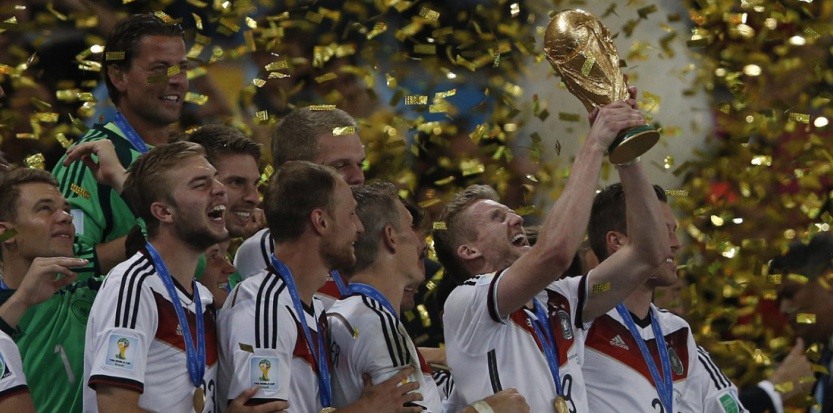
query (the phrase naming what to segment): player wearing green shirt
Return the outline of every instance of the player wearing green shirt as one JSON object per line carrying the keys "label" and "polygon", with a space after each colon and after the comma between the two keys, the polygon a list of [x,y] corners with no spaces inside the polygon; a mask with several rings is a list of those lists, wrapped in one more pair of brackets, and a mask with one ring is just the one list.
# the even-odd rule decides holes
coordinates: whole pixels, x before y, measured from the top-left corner
{"label": "player wearing green shirt", "polygon": [[5,194],[0,200],[0,235],[5,239],[0,247],[3,263],[3,277],[0,283],[0,329],[14,338],[20,351],[25,375],[30,378],[29,389],[34,405],[39,412],[80,412],[85,324],[97,285],[92,290],[87,282],[77,282],[66,287],[77,275],[69,269],[86,265],[86,260],[72,258],[74,229],[69,205],[57,188],[57,183],[48,172],[32,169],[19,169],[8,173],[0,182],[0,193]]}

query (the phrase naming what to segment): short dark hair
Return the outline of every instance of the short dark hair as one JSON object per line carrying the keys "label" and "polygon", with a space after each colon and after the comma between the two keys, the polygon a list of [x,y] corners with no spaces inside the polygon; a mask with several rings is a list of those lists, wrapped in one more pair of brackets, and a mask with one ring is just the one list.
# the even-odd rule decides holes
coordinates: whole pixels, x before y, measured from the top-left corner
{"label": "short dark hair", "polygon": [[189,135],[188,140],[196,143],[202,146],[205,150],[205,156],[211,164],[215,164],[223,156],[240,154],[253,156],[257,163],[260,161],[261,151],[260,145],[250,138],[237,128],[225,125],[215,124],[200,127]]}
{"label": "short dark hair", "polygon": [[445,274],[451,276],[456,284],[460,284],[467,279],[473,276],[465,267],[456,252],[457,248],[465,242],[474,238],[476,233],[463,213],[468,207],[480,200],[491,200],[498,201],[499,197],[494,189],[485,185],[471,185],[463,191],[456,194],[450,202],[446,204],[442,211],[439,219],[445,228],[435,228],[432,232],[435,252],[438,259],[445,269]]}
{"label": "short dark hair", "polygon": [[818,233],[806,244],[800,241],[796,241],[790,244],[788,251],[772,259],[769,264],[769,270],[770,274],[779,273],[790,273],[801,274],[813,280],[833,268],[833,236],[827,233]]}
{"label": "short dark hair", "polygon": [[[591,248],[600,262],[609,256],[606,241],[606,234],[612,230],[627,235],[627,220],[625,194],[621,183],[615,183],[605,188],[596,195],[593,202],[588,228],[588,237]],[[667,203],[667,196],[663,188],[658,185],[653,185],[654,192],[661,202]]]}
{"label": "short dark hair", "polygon": [[304,232],[310,215],[315,209],[323,208],[329,213],[333,213],[334,201],[334,193],[338,180],[342,179],[332,168],[305,161],[291,161],[280,167],[271,177],[264,198],[264,211],[267,224],[276,243],[295,240],[299,238]]}
{"label": "short dark hair", "polygon": [[204,156],[205,152],[201,146],[195,143],[186,141],[180,141],[157,146],[141,156],[130,166],[129,173],[124,185],[123,196],[127,201],[134,213],[145,221],[148,236],[154,236],[158,230],[159,222],[151,212],[151,205],[161,200],[168,202],[174,202],[169,186],[167,172],[178,166],[186,159],[196,156]]}
{"label": "short dark hair", "polygon": [[404,230],[399,225],[400,214],[397,204],[402,202],[399,197],[393,184],[381,181],[376,181],[369,184],[351,187],[353,195],[357,203],[356,212],[364,228],[364,232],[360,234],[354,243],[356,262],[352,268],[342,269],[346,276],[351,276],[368,267],[376,260],[380,241],[385,228],[388,224],[398,231]]}
{"label": "short dark hair", "polygon": [[277,124],[271,142],[271,149],[273,166],[277,168],[289,161],[314,161],[319,149],[319,137],[324,134],[333,134],[334,128],[353,127],[358,134],[358,127],[356,121],[347,113],[339,109],[321,110],[314,110],[309,107],[305,107],[294,110]]}
{"label": "short dark hair", "polygon": [[[4,173],[0,179],[0,211],[0,221],[9,221],[13,222],[17,219],[18,209],[18,204],[21,192],[20,187],[25,184],[34,183],[44,183],[58,188],[58,181],[48,172],[40,169],[26,168],[17,168]],[[0,258],[2,258],[2,250],[0,247]]]}
{"label": "short dark hair", "polygon": [[[115,105],[119,104],[120,94],[111,81],[109,75],[109,67],[112,66],[125,71],[130,69],[133,59],[139,50],[142,39],[146,36],[166,36],[184,38],[184,32],[180,25],[172,22],[167,22],[153,13],[132,15],[118,22],[106,41],[104,55],[102,61],[102,70],[110,98]],[[114,53],[124,52],[123,58],[115,58]]]}

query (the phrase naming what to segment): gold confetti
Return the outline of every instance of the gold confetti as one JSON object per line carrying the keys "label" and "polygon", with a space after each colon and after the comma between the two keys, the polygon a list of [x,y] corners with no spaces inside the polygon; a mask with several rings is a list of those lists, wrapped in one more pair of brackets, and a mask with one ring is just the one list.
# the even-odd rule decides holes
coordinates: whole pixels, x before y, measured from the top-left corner
{"label": "gold confetti", "polygon": [[430,55],[435,55],[436,53],[436,45],[432,44],[418,44],[414,45],[414,53]]}
{"label": "gold confetti", "polygon": [[252,80],[252,84],[257,87],[260,88],[264,86],[266,82],[265,80],[258,78],[256,78]]}
{"label": "gold confetti", "polygon": [[376,22],[378,23],[375,23],[372,30],[366,36],[368,40],[372,39],[380,34],[384,33],[387,29],[387,25],[385,23],[381,22]]}
{"label": "gold confetti", "polygon": [[464,177],[482,173],[485,171],[485,167],[480,161],[476,159],[470,160],[462,160],[460,169]]}
{"label": "gold confetti", "polygon": [[289,64],[287,60],[282,60],[278,61],[272,62],[264,66],[264,68],[268,71],[274,71],[278,70],[287,69],[289,68]]}
{"label": "gold confetti", "polygon": [[447,36],[453,34],[455,28],[451,27],[445,27],[443,28],[433,30],[431,35],[435,38],[439,38]]}
{"label": "gold confetti", "polygon": [[657,6],[655,5],[651,5],[638,9],[637,12],[641,19],[647,19],[648,15],[657,11]]}
{"label": "gold confetti", "polygon": [[522,206],[515,209],[515,213],[520,216],[525,216],[530,215],[536,213],[537,209],[534,205],[529,205],[525,206]]}
{"label": "gold confetti", "polygon": [[810,120],[810,116],[809,114],[797,113],[790,113],[789,118],[792,121],[798,122],[806,124],[809,124]]}
{"label": "gold confetti", "polygon": [[125,52],[123,51],[113,51],[111,52],[109,51],[105,53],[105,60],[108,61],[113,61],[124,60],[125,58]]}
{"label": "gold confetti", "polygon": [[447,230],[447,226],[446,223],[441,221],[436,221],[438,222],[434,222],[432,228],[435,230]]}
{"label": "gold confetti", "polygon": [[799,313],[797,314],[796,315],[796,322],[800,324],[815,324],[816,322],[816,316],[815,314],[807,313]]}
{"label": "gold confetti", "polygon": [[174,23],[174,19],[172,17],[165,13],[161,11],[155,11],[154,14],[157,17],[161,19],[165,22],[170,24]]}
{"label": "gold confetti", "polygon": [[181,73],[181,67],[178,65],[174,65],[176,66],[171,66],[167,68],[166,73],[167,77],[171,77]]}
{"label": "gold confetti", "polygon": [[576,114],[567,113],[561,112],[559,112],[559,120],[571,122],[579,122],[580,120],[580,115]]}
{"label": "gold confetti", "polygon": [[160,74],[156,75],[152,75],[148,76],[147,80],[148,84],[154,84],[163,83],[167,82],[168,78],[169,77],[165,74]]}
{"label": "gold confetti", "polygon": [[73,142],[67,138],[66,137],[64,133],[57,133],[55,137],[61,146],[65,149],[69,148],[69,146],[71,146]]}
{"label": "gold confetti", "polygon": [[428,103],[428,96],[422,95],[409,95],[405,97],[406,105],[424,105]]}
{"label": "gold confetti", "polygon": [[449,184],[455,181],[456,177],[452,175],[445,178],[435,181],[434,184],[438,186],[441,186]]}
{"label": "gold confetti", "polygon": [[422,7],[420,10],[419,15],[427,20],[436,21],[439,19],[440,13],[436,11],[430,9],[426,7]]}
{"label": "gold confetti", "polygon": [[449,98],[447,97],[455,96],[457,91],[456,89],[451,89],[451,90],[443,92],[439,92],[435,93],[434,98],[435,99],[440,99]]}
{"label": "gold confetti", "polygon": [[330,111],[336,109],[336,105],[328,104],[320,104],[318,105],[311,105],[309,106],[309,110],[314,111]]}
{"label": "gold confetti", "polygon": [[315,81],[320,84],[329,81],[336,79],[338,77],[336,73],[332,72],[331,72],[315,77]]}
{"label": "gold confetti", "polygon": [[254,349],[253,346],[247,344],[241,343],[239,343],[239,347],[241,351],[252,353],[254,353]]}
{"label": "gold confetti", "polygon": [[74,193],[86,199],[90,199],[90,194],[88,191],[74,183],[72,183],[70,187],[70,190]]}
{"label": "gold confetti", "polygon": [[680,189],[667,189],[669,190],[665,190],[666,196],[673,197],[687,197],[690,195],[689,194],[688,190]]}
{"label": "gold confetti", "polygon": [[41,152],[33,155],[29,156],[24,159],[24,163],[28,168],[41,169],[45,169],[45,159]]}
{"label": "gold confetti", "polygon": [[597,284],[593,285],[591,289],[592,293],[598,293],[605,292],[611,290],[611,283],[609,282],[604,282],[606,283]]}
{"label": "gold confetti", "polygon": [[187,92],[185,97],[184,100],[186,102],[194,103],[198,105],[203,105],[207,102],[209,98],[208,96],[195,93],[191,92]]}
{"label": "gold confetti", "polygon": [[340,127],[335,127],[331,133],[335,136],[342,136],[346,135],[353,134],[357,131],[356,130],[354,126],[344,126]]}

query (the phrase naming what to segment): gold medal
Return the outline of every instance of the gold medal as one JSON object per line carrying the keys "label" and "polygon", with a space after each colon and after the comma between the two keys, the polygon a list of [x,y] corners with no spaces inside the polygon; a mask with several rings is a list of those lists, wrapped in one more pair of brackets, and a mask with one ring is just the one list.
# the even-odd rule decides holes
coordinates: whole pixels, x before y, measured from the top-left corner
{"label": "gold medal", "polygon": [[329,413],[336,412],[336,408],[332,407],[325,407],[319,412],[322,413]]}
{"label": "gold medal", "polygon": [[204,409],[206,399],[204,391],[199,387],[194,390],[193,399],[194,409],[196,413],[202,413]]}
{"label": "gold medal", "polygon": [[563,396],[559,396],[555,399],[554,404],[554,408],[556,413],[569,413],[569,409],[566,401]]}

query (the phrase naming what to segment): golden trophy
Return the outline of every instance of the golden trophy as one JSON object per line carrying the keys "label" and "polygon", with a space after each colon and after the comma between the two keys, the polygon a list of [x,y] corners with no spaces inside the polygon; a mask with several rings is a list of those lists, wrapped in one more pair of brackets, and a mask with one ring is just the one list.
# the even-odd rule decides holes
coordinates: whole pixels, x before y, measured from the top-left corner
{"label": "golden trophy", "polygon": [[[551,65],[560,75],[570,92],[582,102],[588,112],[617,100],[624,100],[628,98],[627,86],[619,67],[619,56],[608,30],[596,17],[582,10],[567,10],[553,16],[546,30],[544,50]],[[650,125],[645,125],[621,132],[608,149],[610,161],[616,164],[628,163],[647,151],[659,140],[659,132]]]}

